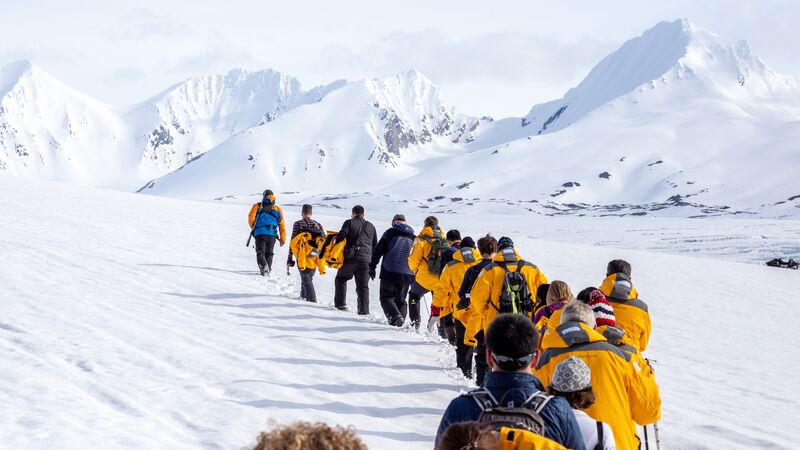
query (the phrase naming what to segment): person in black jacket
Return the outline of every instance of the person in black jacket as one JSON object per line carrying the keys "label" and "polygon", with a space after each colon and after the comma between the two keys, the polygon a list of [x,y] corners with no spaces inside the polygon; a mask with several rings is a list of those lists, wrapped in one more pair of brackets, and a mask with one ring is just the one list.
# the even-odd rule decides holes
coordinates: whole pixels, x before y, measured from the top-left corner
{"label": "person in black jacket", "polygon": [[390,325],[399,327],[403,325],[407,314],[408,307],[406,299],[410,284],[413,282],[414,276],[408,264],[408,257],[411,251],[415,237],[414,231],[406,222],[404,215],[396,214],[392,221],[392,227],[385,231],[373,251],[370,267],[370,278],[374,279],[378,262],[383,258],[380,276],[380,303]]}
{"label": "person in black jacket", "polygon": [[344,249],[344,260],[342,265],[338,270],[335,279],[335,287],[334,304],[337,309],[346,310],[346,299],[347,281],[355,277],[358,308],[358,315],[369,315],[369,275],[373,249],[377,243],[376,231],[374,225],[364,219],[364,209],[362,205],[357,205],[352,208],[352,218],[344,222],[336,238],[336,243],[346,238],[346,245]]}
{"label": "person in black jacket", "polygon": [[[483,331],[479,332],[475,341],[468,344],[465,341],[466,324],[457,320],[455,321],[456,342],[467,345],[457,346],[457,363],[467,377],[471,377],[472,365],[472,354],[470,345],[474,345],[476,381],[477,386],[482,386],[488,367],[483,336]],[[475,282],[483,269],[491,263],[498,250],[498,242],[494,237],[488,235],[478,240],[477,246],[482,258],[480,262],[466,270],[462,283],[458,293],[459,299],[456,306],[456,310],[465,310],[470,307],[470,292]]]}
{"label": "person in black jacket", "polygon": [[441,265],[440,272],[444,270],[444,268],[449,262],[453,260],[453,255],[461,246],[461,240],[462,240],[460,231],[456,229],[451,230],[447,231],[445,238],[448,244],[448,248],[442,251],[442,261]]}

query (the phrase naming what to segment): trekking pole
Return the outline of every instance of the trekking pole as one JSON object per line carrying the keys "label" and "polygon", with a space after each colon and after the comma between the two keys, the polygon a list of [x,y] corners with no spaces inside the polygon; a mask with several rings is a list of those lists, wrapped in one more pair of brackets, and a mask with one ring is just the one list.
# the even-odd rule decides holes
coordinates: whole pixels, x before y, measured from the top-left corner
{"label": "trekking pole", "polygon": [[661,450],[660,441],[660,437],[659,433],[658,422],[655,422],[653,425],[655,438],[656,440],[656,446],[657,450]]}
{"label": "trekking pole", "polygon": [[248,238],[246,243],[246,247],[250,248],[249,247],[251,240],[253,237],[256,222],[258,219],[258,217],[263,210],[263,206],[260,206],[255,216],[255,218]]}
{"label": "trekking pole", "polygon": [[644,430],[645,444],[645,449],[648,450],[649,450],[649,441],[648,436],[647,425],[643,426]]}

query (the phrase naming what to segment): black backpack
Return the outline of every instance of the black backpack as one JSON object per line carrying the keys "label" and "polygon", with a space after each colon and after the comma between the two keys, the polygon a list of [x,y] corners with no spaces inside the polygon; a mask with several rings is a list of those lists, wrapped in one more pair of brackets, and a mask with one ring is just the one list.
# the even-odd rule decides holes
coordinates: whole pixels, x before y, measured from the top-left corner
{"label": "black backpack", "polygon": [[540,413],[553,397],[541,391],[537,391],[532,394],[519,406],[515,406],[513,401],[504,402],[511,390],[507,392],[499,402],[492,395],[488,390],[482,389],[468,393],[476,402],[481,409],[481,413],[477,421],[482,424],[486,424],[497,430],[503,427],[522,429],[544,436],[545,430],[545,423]]}
{"label": "black backpack", "polygon": [[[533,297],[528,286],[527,281],[521,271],[526,262],[522,260],[517,261],[513,248],[503,249],[504,262],[496,262],[505,272],[501,293],[497,308],[498,312],[503,313],[526,314],[532,312],[534,307]],[[515,263],[517,268],[514,272],[509,271],[508,266],[509,263]]]}

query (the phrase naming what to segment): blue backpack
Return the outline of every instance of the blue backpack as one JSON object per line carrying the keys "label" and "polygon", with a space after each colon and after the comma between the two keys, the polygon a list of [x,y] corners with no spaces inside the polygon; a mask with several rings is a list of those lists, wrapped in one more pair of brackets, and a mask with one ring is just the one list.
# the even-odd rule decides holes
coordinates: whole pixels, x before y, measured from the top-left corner
{"label": "blue backpack", "polygon": [[271,204],[264,205],[262,202],[262,208],[256,218],[253,231],[253,236],[266,235],[277,236],[277,229],[281,218],[280,213],[276,210],[271,208]]}

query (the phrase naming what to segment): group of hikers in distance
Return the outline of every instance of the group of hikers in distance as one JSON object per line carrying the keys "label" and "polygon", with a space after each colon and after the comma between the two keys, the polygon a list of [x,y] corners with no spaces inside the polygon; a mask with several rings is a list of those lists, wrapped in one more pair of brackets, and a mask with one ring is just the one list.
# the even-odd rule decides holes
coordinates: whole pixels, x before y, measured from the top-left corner
{"label": "group of hikers in distance", "polygon": [[[381,262],[379,293],[380,303],[389,325],[400,327],[407,322],[418,331],[421,324],[421,298],[431,292],[430,320],[439,324],[440,335],[454,346],[457,365],[467,379],[472,377],[479,388],[456,397],[445,410],[436,435],[437,450],[519,449],[634,449],[650,447],[648,425],[653,424],[655,447],[660,447],[657,424],[661,416],[661,399],[650,362],[644,356],[652,330],[647,304],[639,299],[631,278],[631,265],[623,260],[611,260],[599,288],[587,287],[575,295],[565,281],[549,281],[536,265],[520,256],[511,238],[486,235],[477,240],[461,236],[457,230],[444,231],[434,216],[425,218],[421,232],[417,235],[401,213],[393,217],[391,226],[378,240],[375,227],[364,218],[364,208],[357,205],[338,232],[325,231],[312,217],[312,205],[302,205],[301,218],[293,224],[287,266],[298,268],[301,278],[301,298],[316,303],[313,274],[336,268],[334,306],[346,311],[346,284],[355,277],[358,314],[369,315],[369,284]],[[261,275],[271,272],[274,243],[287,243],[283,214],[271,190],[266,190],[262,201],[253,205],[249,217]],[[644,426],[644,438],[640,436],[637,425]]]}

